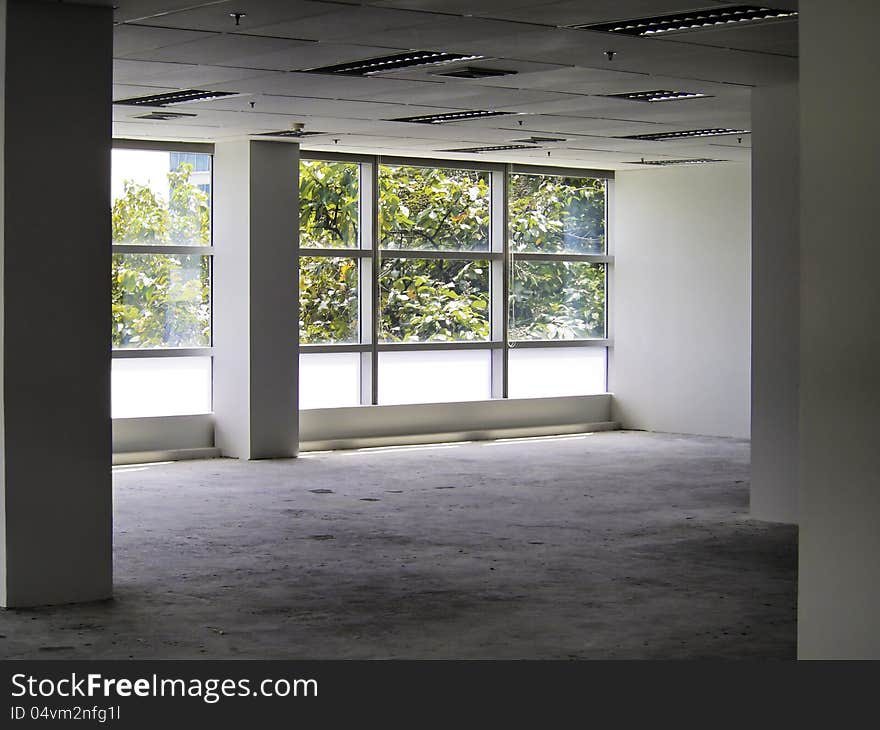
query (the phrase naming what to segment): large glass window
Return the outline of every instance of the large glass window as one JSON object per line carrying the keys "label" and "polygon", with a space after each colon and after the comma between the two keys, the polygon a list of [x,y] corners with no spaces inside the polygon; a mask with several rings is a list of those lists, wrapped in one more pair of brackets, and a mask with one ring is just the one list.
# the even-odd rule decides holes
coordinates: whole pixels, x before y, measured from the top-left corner
{"label": "large glass window", "polygon": [[111,278],[112,316],[111,344],[113,349],[112,408],[114,418],[201,413],[211,411],[211,202],[211,152],[175,151],[164,149],[131,149],[116,147],[112,153],[111,200],[112,241]]}
{"label": "large glass window", "polygon": [[490,191],[489,174],[483,171],[404,165],[379,165],[379,223],[381,248],[447,251],[489,251],[489,225]]}
{"label": "large glass window", "polygon": [[602,254],[605,250],[606,204],[606,180],[594,178],[515,173],[509,176],[509,219],[511,246],[517,252]]}
{"label": "large glass window", "polygon": [[575,172],[449,162],[438,164],[370,157],[321,156],[305,154],[300,169],[301,408],[314,408],[364,404],[392,404],[597,393],[606,391],[607,281],[611,261],[606,244],[607,179]]}
{"label": "large glass window", "polygon": [[566,340],[605,337],[606,265],[578,261],[514,260],[510,300],[510,340]]}
{"label": "large glass window", "polygon": [[385,342],[469,341],[488,340],[490,334],[489,311],[490,281],[488,260],[423,259],[391,259],[382,259],[379,278],[380,296],[380,339]]}

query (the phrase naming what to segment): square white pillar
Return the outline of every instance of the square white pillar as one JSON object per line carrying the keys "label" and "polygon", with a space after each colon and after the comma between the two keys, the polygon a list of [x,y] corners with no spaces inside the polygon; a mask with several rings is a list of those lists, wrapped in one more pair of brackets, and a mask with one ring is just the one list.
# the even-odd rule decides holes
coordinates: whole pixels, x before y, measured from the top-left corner
{"label": "square white pillar", "polygon": [[750,508],[753,518],[795,524],[798,519],[798,469],[800,341],[799,132],[798,84],[790,85],[758,88],[752,91],[752,323],[751,458]]}
{"label": "square white pillar", "polygon": [[291,457],[298,451],[298,414],[297,391],[298,363],[298,194],[299,146],[288,142],[241,140],[215,145],[214,179],[214,376],[215,442],[224,455],[247,459]]}
{"label": "square white pillar", "polygon": [[6,41],[2,96],[4,101],[2,248],[0,255],[2,378],[0,385],[0,561],[0,604],[8,608],[104,599],[112,594],[112,522],[110,383],[110,159],[111,137],[112,9],[106,7],[9,1],[4,13]]}

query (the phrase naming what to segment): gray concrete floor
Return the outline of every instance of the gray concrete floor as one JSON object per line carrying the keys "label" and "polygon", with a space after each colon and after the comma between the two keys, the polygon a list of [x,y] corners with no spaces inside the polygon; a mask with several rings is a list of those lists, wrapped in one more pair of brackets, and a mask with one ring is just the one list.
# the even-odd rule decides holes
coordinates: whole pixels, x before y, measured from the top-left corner
{"label": "gray concrete floor", "polygon": [[112,602],[0,612],[0,656],[7,658],[618,658],[795,657],[796,528],[748,519],[749,444],[736,440],[612,431],[576,437],[315,454],[300,459],[244,463],[220,460],[115,468],[116,596]]}

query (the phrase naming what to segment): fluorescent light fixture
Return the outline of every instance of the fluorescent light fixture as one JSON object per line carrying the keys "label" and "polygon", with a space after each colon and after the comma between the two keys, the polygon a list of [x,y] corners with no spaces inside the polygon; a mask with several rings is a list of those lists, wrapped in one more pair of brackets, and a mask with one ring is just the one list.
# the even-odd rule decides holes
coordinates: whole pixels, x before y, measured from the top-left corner
{"label": "fluorescent light fixture", "polygon": [[739,135],[750,134],[750,131],[730,128],[708,128],[703,129],[632,135],[627,135],[619,138],[626,139],[653,141],[664,141],[680,139],[708,137],[728,135]]}
{"label": "fluorescent light fixture", "polygon": [[725,26],[752,24],[766,21],[795,18],[798,11],[749,5],[732,5],[730,6],[684,12],[608,23],[587,24],[568,26],[574,28],[637,36],[655,36],[667,33],[700,30]]}
{"label": "fluorescent light fixture", "polygon": [[196,114],[164,111],[157,111],[135,117],[134,118],[161,121],[168,121],[196,117]]}
{"label": "fluorescent light fixture", "polygon": [[477,153],[514,150],[533,149],[540,149],[536,146],[527,144],[512,144],[508,145],[502,145],[488,146],[469,148],[461,148],[442,150],[444,152],[467,153]]}
{"label": "fluorescent light fixture", "polygon": [[722,159],[702,158],[692,158],[688,159],[674,159],[652,160],[647,160],[643,159],[637,162],[631,162],[627,164],[658,166],[691,165],[713,163],[727,161]]}
{"label": "fluorescent light fixture", "polygon": [[652,103],[657,102],[673,101],[702,98],[709,98],[709,95],[698,92],[685,92],[665,90],[652,90],[650,91],[610,94],[601,95],[607,98],[615,98],[627,100]]}
{"label": "fluorescent light fixture", "polygon": [[281,131],[259,133],[255,136],[265,136],[289,138],[298,138],[315,135],[328,134],[324,132],[299,130],[279,130]]}
{"label": "fluorescent light fixture", "polygon": [[433,75],[458,78],[477,79],[490,78],[508,75],[513,75],[517,73],[516,71],[479,67],[467,66],[465,67],[436,73]]}
{"label": "fluorescent light fixture", "polygon": [[436,51],[412,51],[403,53],[308,69],[305,71],[312,73],[334,74],[364,76],[382,72],[432,65],[482,59],[482,55],[469,55]]}
{"label": "fluorescent light fixture", "polygon": [[439,124],[506,115],[513,114],[514,112],[476,110],[469,110],[467,111],[453,112],[392,119],[386,121],[404,122],[426,124]]}
{"label": "fluorescent light fixture", "polygon": [[512,140],[514,142],[535,145],[546,143],[554,143],[566,141],[566,138],[538,136],[532,136],[528,138]]}
{"label": "fluorescent light fixture", "polygon": [[214,91],[206,90],[191,89],[157,94],[114,101],[114,104],[153,107],[164,107],[169,105],[208,100],[237,95],[237,92]]}

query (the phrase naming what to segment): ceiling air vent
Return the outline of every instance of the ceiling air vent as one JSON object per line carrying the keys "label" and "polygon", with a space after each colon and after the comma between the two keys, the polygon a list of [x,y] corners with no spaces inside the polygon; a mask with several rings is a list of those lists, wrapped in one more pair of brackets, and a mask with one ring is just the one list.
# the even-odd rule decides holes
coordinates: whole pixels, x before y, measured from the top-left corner
{"label": "ceiling air vent", "polygon": [[448,77],[472,79],[483,79],[516,74],[517,71],[467,66],[465,67],[447,71],[437,72],[433,75]]}
{"label": "ceiling air vent", "polygon": [[163,107],[176,104],[207,100],[238,95],[234,92],[199,90],[191,89],[130,98],[114,101],[114,104],[153,107]]}
{"label": "ceiling air vent", "polygon": [[654,36],[668,33],[698,30],[735,25],[750,25],[765,21],[797,17],[797,11],[749,5],[733,5],[703,10],[699,10],[607,23],[574,25],[568,27],[636,36]]}
{"label": "ceiling air vent", "polygon": [[749,134],[750,132],[746,130],[727,128],[709,128],[703,129],[669,132],[632,135],[623,136],[619,138],[626,139],[653,141],[663,141],[692,138],[709,137],[727,135],[738,135]]}
{"label": "ceiling air vent", "polygon": [[513,144],[511,145],[506,145],[488,146],[468,148],[461,148],[441,150],[443,152],[466,153],[477,153],[503,151],[533,149],[539,149],[539,147],[533,145],[519,144]]}
{"label": "ceiling air vent", "polygon": [[424,124],[439,124],[506,115],[512,114],[515,112],[475,110],[455,112],[390,119],[385,121],[405,122]]}
{"label": "ceiling air vent", "polygon": [[675,159],[653,160],[647,160],[643,159],[637,162],[630,162],[629,164],[656,166],[691,165],[724,162],[727,160],[707,158]]}
{"label": "ceiling air vent", "polygon": [[517,143],[533,144],[533,145],[545,143],[554,143],[566,141],[566,138],[533,136],[525,139],[512,140]]}
{"label": "ceiling air vent", "polygon": [[365,76],[377,73],[423,66],[481,59],[481,55],[468,55],[435,51],[411,51],[409,52],[355,61],[347,63],[306,69],[309,73],[335,74],[359,76]]}
{"label": "ceiling air vent", "polygon": [[190,113],[168,112],[163,112],[159,111],[137,116],[134,118],[161,121],[168,121],[195,117],[198,115]]}
{"label": "ceiling air vent", "polygon": [[653,90],[649,91],[636,92],[601,95],[607,98],[615,98],[634,101],[645,102],[661,102],[703,98],[709,98],[709,95],[698,92],[685,92],[665,90]]}

